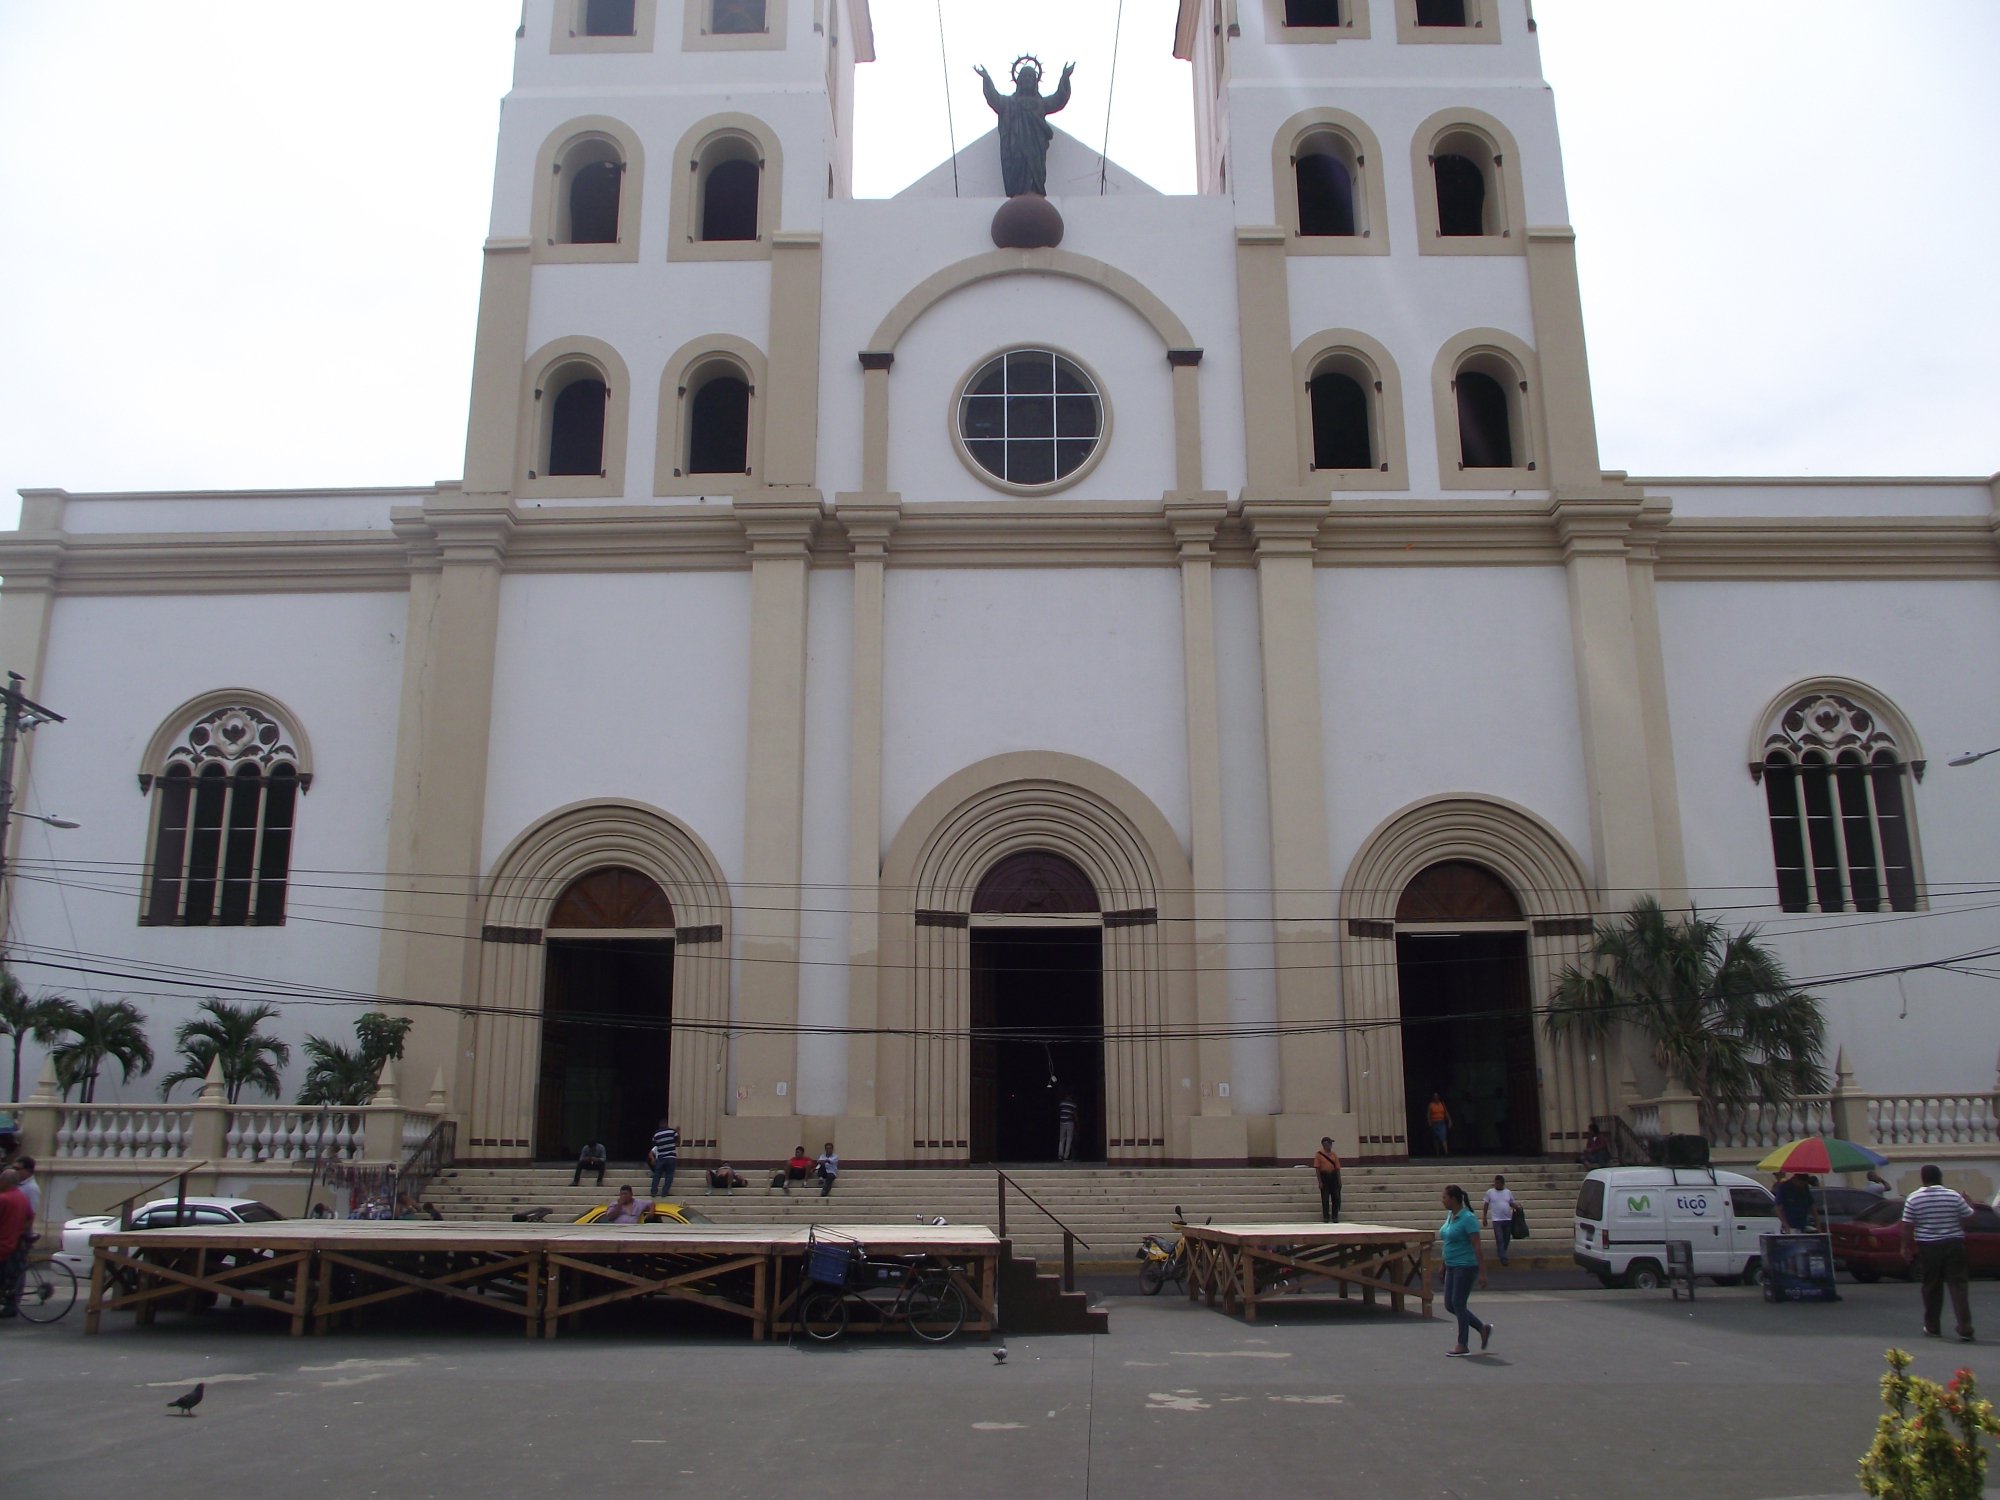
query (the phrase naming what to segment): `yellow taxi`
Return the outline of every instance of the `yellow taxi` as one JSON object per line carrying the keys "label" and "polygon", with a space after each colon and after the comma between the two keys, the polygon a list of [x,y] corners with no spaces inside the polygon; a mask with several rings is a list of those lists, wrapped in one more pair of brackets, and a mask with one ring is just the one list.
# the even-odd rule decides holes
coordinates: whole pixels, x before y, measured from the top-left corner
{"label": "yellow taxi", "polygon": [[[674,1202],[653,1202],[646,1205],[638,1222],[642,1224],[660,1223],[690,1225],[706,1225],[716,1222],[698,1210]],[[608,1203],[593,1207],[573,1221],[580,1225],[602,1222],[611,1207]]]}

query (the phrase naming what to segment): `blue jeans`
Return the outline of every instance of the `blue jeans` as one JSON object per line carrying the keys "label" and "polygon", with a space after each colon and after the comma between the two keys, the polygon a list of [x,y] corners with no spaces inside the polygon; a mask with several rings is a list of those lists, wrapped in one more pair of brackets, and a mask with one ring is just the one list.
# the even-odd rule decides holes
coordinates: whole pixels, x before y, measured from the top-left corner
{"label": "blue jeans", "polygon": [[1446,1311],[1457,1316],[1457,1346],[1469,1348],[1468,1330],[1473,1329],[1484,1333],[1488,1326],[1469,1311],[1469,1296],[1475,1285],[1479,1274],[1477,1265],[1460,1266],[1446,1265],[1444,1269],[1444,1302]]}
{"label": "blue jeans", "polygon": [[1491,1221],[1499,1262],[1503,1265],[1508,1264],[1509,1248],[1512,1236],[1512,1219]]}
{"label": "blue jeans", "polygon": [[657,1199],[665,1197],[670,1191],[677,1167],[677,1159],[667,1159],[654,1165],[649,1193],[652,1198]]}

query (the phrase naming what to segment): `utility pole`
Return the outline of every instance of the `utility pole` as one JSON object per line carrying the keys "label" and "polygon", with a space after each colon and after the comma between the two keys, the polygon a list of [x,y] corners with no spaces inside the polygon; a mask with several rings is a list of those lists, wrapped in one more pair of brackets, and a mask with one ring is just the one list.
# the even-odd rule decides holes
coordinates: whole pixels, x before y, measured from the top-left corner
{"label": "utility pole", "polygon": [[[21,690],[22,675],[9,670],[7,685],[0,692],[0,960],[4,960],[7,934],[11,920],[11,862],[9,858],[11,827],[15,817],[14,772],[19,736],[45,722],[65,722],[64,717],[28,699]],[[70,828],[80,826],[73,821],[52,816],[19,814],[55,827]]]}

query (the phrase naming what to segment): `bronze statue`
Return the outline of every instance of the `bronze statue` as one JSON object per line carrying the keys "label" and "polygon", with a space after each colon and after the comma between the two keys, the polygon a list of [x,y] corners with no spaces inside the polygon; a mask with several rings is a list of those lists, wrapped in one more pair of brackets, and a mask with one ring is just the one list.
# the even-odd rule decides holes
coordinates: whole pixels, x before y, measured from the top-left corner
{"label": "bronze statue", "polygon": [[1011,73],[1016,88],[1012,95],[1001,96],[984,66],[975,65],[987,103],[997,114],[1004,187],[1009,197],[1030,193],[1046,196],[1046,154],[1054,132],[1045,117],[1064,108],[1070,98],[1070,79],[1075,63],[1065,64],[1055,93],[1045,98],[1039,91],[1042,69],[1039,60],[1027,54],[1015,60]]}

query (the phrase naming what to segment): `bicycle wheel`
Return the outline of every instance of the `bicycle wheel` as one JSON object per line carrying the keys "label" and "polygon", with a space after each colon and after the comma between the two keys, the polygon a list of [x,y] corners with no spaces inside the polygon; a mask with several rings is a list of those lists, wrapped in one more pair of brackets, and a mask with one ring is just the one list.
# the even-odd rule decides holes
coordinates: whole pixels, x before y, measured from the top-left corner
{"label": "bicycle wheel", "polygon": [[33,1263],[24,1269],[18,1304],[19,1316],[32,1322],[51,1323],[63,1317],[73,1306],[77,1296],[77,1279],[69,1267],[52,1261]]}
{"label": "bicycle wheel", "polygon": [[944,1276],[934,1276],[919,1282],[910,1292],[906,1307],[906,1315],[912,1330],[920,1338],[934,1342],[942,1342],[954,1336],[963,1325],[966,1313],[964,1298],[958,1287]]}
{"label": "bicycle wheel", "polygon": [[845,1296],[840,1290],[822,1287],[807,1294],[799,1304],[798,1327],[816,1341],[830,1341],[841,1337],[847,1328],[848,1316]]}

